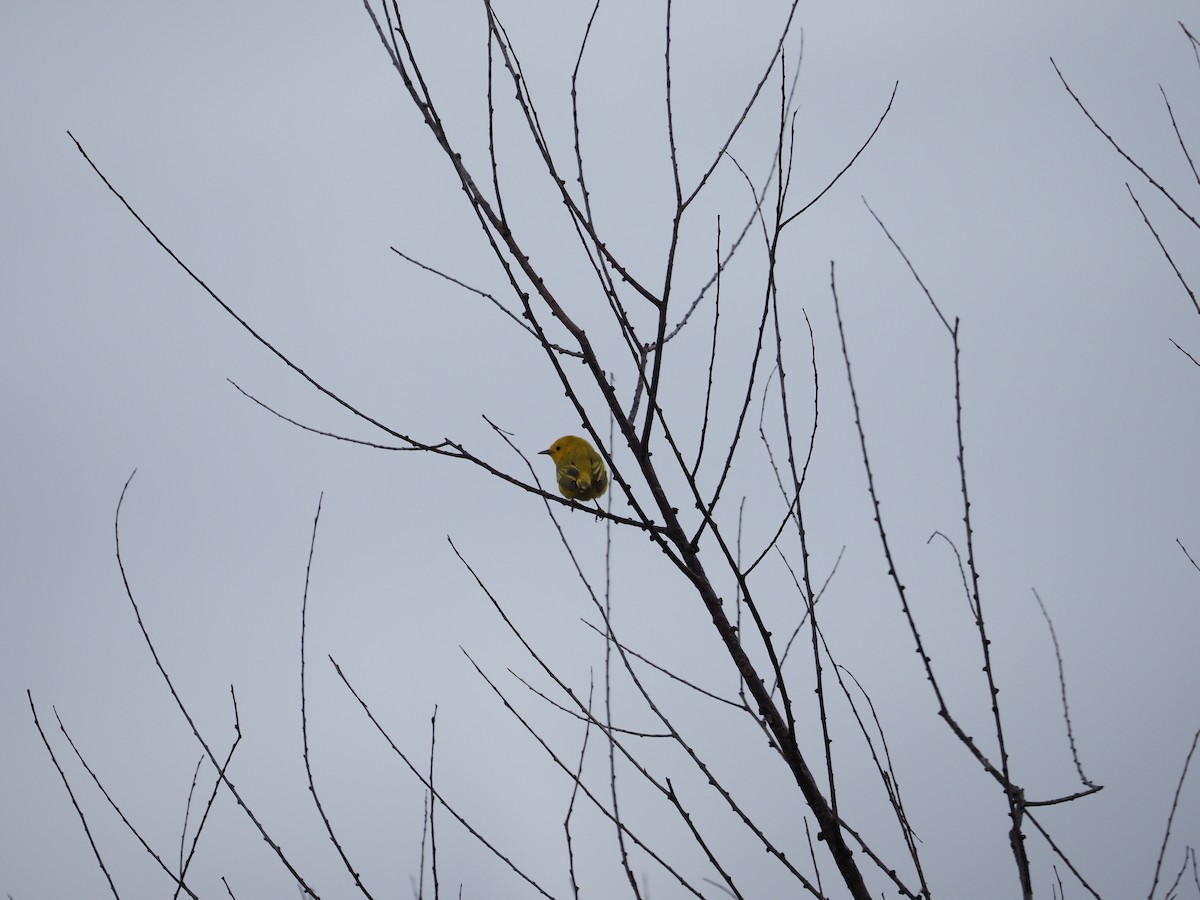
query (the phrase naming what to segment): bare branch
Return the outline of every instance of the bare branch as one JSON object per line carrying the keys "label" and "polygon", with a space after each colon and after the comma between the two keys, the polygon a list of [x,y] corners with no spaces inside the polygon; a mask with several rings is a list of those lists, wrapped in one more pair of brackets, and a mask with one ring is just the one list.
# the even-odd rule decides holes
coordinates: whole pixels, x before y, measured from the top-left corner
{"label": "bare branch", "polygon": [[175,874],[157,852],[153,849],[126,815],[104,786],[95,772],[85,759],[67,730],[56,709],[53,710],[60,731],[83,767],[106,800],[128,830],[137,840],[147,853],[176,884],[177,888],[186,892],[193,900],[197,900],[197,896],[183,881],[181,876]]}
{"label": "bare branch", "polygon": [[1200,566],[1188,551],[1181,541],[1177,537],[1176,542],[1195,569],[1200,572]]}
{"label": "bare branch", "polygon": [[1200,184],[1200,173],[1198,173],[1186,144],[1180,132],[1169,100],[1161,84],[1159,84],[1159,88],[1168,111],[1172,126],[1178,142],[1183,153],[1193,174],[1194,179]]}
{"label": "bare branch", "polygon": [[182,700],[164,666],[149,634],[128,578],[120,548],[120,513],[127,490],[135,474],[135,469],[125,483],[118,501],[114,521],[115,554],[126,595],[129,600],[139,627],[160,675],[197,741],[218,772],[221,783],[226,786],[235,800],[289,873],[314,900],[320,900],[318,896],[302,877],[278,844],[273,839],[246,802],[209,745],[200,732],[191,714]]}
{"label": "bare branch", "polygon": [[[684,889],[698,898],[703,897],[687,880],[660,855],[626,826],[613,811],[609,810],[590,789],[579,781],[575,781],[582,792],[602,814],[621,830],[622,834],[631,840],[644,852],[667,872],[673,876]],[[469,654],[463,649],[464,655],[509,711],[543,749],[557,766],[571,778],[574,772],[549,745],[546,741],[515,708],[503,693]],[[478,578],[473,571],[473,577]]]}
{"label": "bare branch", "polygon": [[1184,783],[1194,754],[1200,741],[1200,730],[1197,730],[1185,759],[1175,791],[1167,818],[1166,826],[1154,872],[1148,900],[1153,900],[1160,876],[1163,861],[1170,838],[1172,826]]}
{"label": "bare branch", "polygon": [[[186,816],[184,834],[181,834],[181,863],[180,878],[185,875],[197,851],[201,834],[212,810],[221,786],[223,773],[228,769],[234,754],[242,739],[242,733],[236,695],[233,685],[230,685],[230,689],[234,732],[235,736],[221,768],[218,772],[207,800],[203,814],[194,834],[186,859],[182,858],[182,842],[186,832]],[[204,760],[203,755],[198,762],[197,771]]]}
{"label": "bare branch", "polygon": [[[431,856],[431,871],[434,889],[434,900],[440,900],[440,882],[437,853],[436,826],[436,803],[430,802],[428,821]],[[431,718],[429,772],[430,795],[432,796],[435,786],[434,769],[436,738],[437,707],[436,703]]]}
{"label": "bare branch", "polygon": [[1192,361],[1196,365],[1200,368],[1200,361],[1194,356],[1180,345],[1173,339],[1169,339],[1173,345]]}
{"label": "bare branch", "polygon": [[[538,335],[531,326],[522,321],[518,315],[508,308],[497,298],[493,294],[468,284],[461,280],[435,267],[422,262],[393,246],[391,250],[406,261],[432,274],[488,301],[532,337],[537,339]],[[553,349],[565,355],[582,358],[582,353],[577,350],[552,344]]]}
{"label": "bare branch", "polygon": [[1064,667],[1061,651],[1052,620],[1037,590],[1033,589],[1033,594],[1046,621],[1053,645],[1058,671],[1063,712],[1069,745],[1076,769],[1082,783],[1089,788],[1098,789],[1097,785],[1086,777],[1082,768],[1075,741],[1070,717]]}
{"label": "bare branch", "polygon": [[1196,311],[1200,315],[1200,302],[1182,274],[1164,243],[1158,232],[1151,223],[1144,209],[1132,191],[1130,185],[1126,181],[1126,187],[1145,224],[1152,234],[1166,259],[1191,300]]}
{"label": "bare branch", "polygon": [[1185,210],[1169,191],[1150,175],[1148,171],[1133,159],[1096,120],[1067,82],[1054,60],[1050,58],[1051,63],[1064,87],[1076,104],[1095,128],[1099,131],[1114,149],[1129,163],[1153,186],[1187,219],[1200,230],[1200,221]]}
{"label": "bare branch", "polygon": [[27,689],[26,693],[35,726],[69,796],[79,818],[90,846],[98,864],[114,897],[120,900],[119,894],[97,846],[86,818],[76,798],[73,790],[41,726],[31,691]]}
{"label": "bare branch", "polygon": [[842,177],[851,168],[875,137],[892,108],[899,86],[899,81],[894,83],[893,89],[886,106],[875,126],[864,142],[842,169],[832,178],[829,183],[801,208],[783,220],[779,226],[781,230],[817,203]]}
{"label": "bare branch", "polygon": [[519,877],[545,898],[553,900],[553,897],[486,838],[462,815],[448,802],[440,791],[435,788],[385,730],[363,698],[352,685],[339,664],[333,657],[329,656],[330,661],[340,679],[360,706],[370,722],[396,755],[400,758],[431,795],[482,845]]}
{"label": "bare branch", "polygon": [[302,598],[300,640],[300,703],[303,758],[309,792],[331,842],[360,893],[367,898],[373,898],[363,883],[356,867],[352,864],[336,834],[316,788],[311,764],[307,707],[306,664],[307,607],[313,560],[315,555],[315,543],[323,499],[323,493],[319,498],[313,522]]}

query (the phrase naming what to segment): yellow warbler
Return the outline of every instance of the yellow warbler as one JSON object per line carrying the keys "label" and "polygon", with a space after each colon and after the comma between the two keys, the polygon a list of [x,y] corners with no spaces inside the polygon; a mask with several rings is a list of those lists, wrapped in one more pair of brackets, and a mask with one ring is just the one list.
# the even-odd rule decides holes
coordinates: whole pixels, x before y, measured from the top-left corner
{"label": "yellow warbler", "polygon": [[556,480],[561,494],[569,499],[585,501],[597,498],[604,494],[608,486],[608,474],[603,460],[588,441],[578,436],[568,435],[558,439],[547,449],[538,453],[550,456],[556,466]]}

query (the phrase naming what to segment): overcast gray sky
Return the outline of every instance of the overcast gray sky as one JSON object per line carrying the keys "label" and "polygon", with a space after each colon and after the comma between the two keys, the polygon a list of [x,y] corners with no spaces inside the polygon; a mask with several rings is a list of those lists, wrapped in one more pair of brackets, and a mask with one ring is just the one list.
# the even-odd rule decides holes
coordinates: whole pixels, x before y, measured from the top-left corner
{"label": "overcast gray sky", "polygon": [[[395,429],[432,441],[451,437],[513,475],[523,466],[481,418],[488,415],[529,454],[580,425],[539,350],[493,306],[402,261],[390,245],[513,303],[454,179],[406,98],[359,3],[168,4],[122,0],[108,4],[9,4],[0,33],[4,104],[0,365],[5,481],[0,561],[0,888],[16,899],[107,896],[108,890],[29,715],[27,688],[50,729],[54,708],[129,817],[168,860],[174,859],[198,748],[156,673],[131,611],[114,558],[113,518],[122,485],[136,467],[121,518],[126,572],[164,661],[203,729],[222,747],[231,735],[229,685],[236,687],[244,739],[231,774],[322,896],[350,896],[354,886],[329,847],[305,789],[299,734],[299,615],[313,515],[325,492],[309,599],[309,707],[317,785],[375,896],[407,896],[419,866],[422,789],[377,737],[328,664],[333,655],[404,749],[424,760],[433,705],[439,705],[439,781],[467,815],[555,896],[569,896],[561,825],[570,787],[470,667],[466,649],[573,759],[582,729],[519,687],[508,667],[550,689],[446,544],[449,535],[533,641],[583,695],[604,647],[580,619],[597,619],[536,499],[457,461],[364,449],[299,431],[244,399],[227,379],[312,427],[379,440],[255,343],[150,240],[86,166],[67,129],[173,249],[235,309],[315,378]],[[1158,90],[1166,91],[1193,154],[1200,149],[1200,65],[1177,21],[1200,33],[1194,3],[1018,2],[982,9],[933,0],[902,4],[801,3],[788,65],[800,58],[794,205],[821,189],[870,132],[899,80],[893,112],[858,164],[788,232],[779,270],[794,405],[806,424],[811,414],[807,310],[821,375],[821,423],[806,504],[814,568],[823,577],[844,554],[822,606],[829,645],[874,696],[890,738],[935,897],[1016,897],[1001,798],[936,717],[874,535],[832,312],[828,270],[832,259],[890,535],[949,693],[969,732],[988,735],[985,697],[954,556],[932,533],[960,534],[950,345],[927,301],[863,204],[864,196],[898,239],[947,315],[960,320],[965,434],[979,560],[1016,774],[1033,796],[1056,797],[1079,788],[1062,726],[1054,655],[1031,588],[1048,603],[1063,647],[1080,759],[1102,793],[1040,814],[1103,897],[1145,896],[1183,757],[1200,720],[1200,576],[1176,541],[1200,558],[1200,371],[1169,340],[1200,356],[1200,319],[1128,197],[1128,181],[1195,287],[1197,232],[1089,126],[1053,74],[1051,55],[1100,121],[1195,215],[1198,191]],[[662,110],[662,5],[611,1],[601,8],[579,89],[593,198],[614,250],[647,282],[661,284],[671,198]],[[695,180],[740,112],[785,20],[785,5],[680,3],[674,28],[676,123],[684,180]],[[614,536],[613,614],[627,642],[727,697],[737,688],[702,608],[642,537]],[[411,12],[417,51],[469,164],[484,160],[484,19],[478,3],[444,2]],[[559,296],[574,299],[604,352],[620,357],[565,228],[509,106],[501,110],[510,211]],[[554,149],[570,159],[569,78],[590,5],[501,3]],[[656,682],[791,856],[806,859],[797,806],[762,743],[719,739],[747,723]],[[227,795],[221,796],[189,881],[202,896],[283,897],[296,889]],[[69,758],[66,765],[122,897],[166,896],[170,886]],[[745,219],[746,187],[726,164],[690,224],[679,266],[677,296],[690,298],[709,276],[717,212],[727,236]],[[443,817],[442,887],[474,898],[528,897],[528,889]],[[766,455],[753,432],[724,513],[730,529],[745,494],[747,546],[760,546],[781,513]],[[711,313],[680,337],[663,395],[694,437]],[[729,377],[737,381],[760,288],[753,246],[723,289]],[[584,896],[622,895],[611,831],[592,813],[581,815]],[[696,884],[712,874],[630,779],[630,806]],[[797,895],[743,835],[725,844],[749,896]],[[1200,772],[1186,783],[1165,864],[1171,878],[1200,836]],[[579,513],[564,521],[591,578],[603,581],[604,529]],[[770,164],[771,117],[752,119],[733,151],[754,179]],[[760,573],[782,630],[798,618],[785,568]],[[697,808],[718,812],[683,759],[652,747],[655,770],[689,784]],[[843,802],[874,825],[879,791],[852,781]],[[1051,897],[1054,860],[1032,835],[1037,895]],[[681,894],[663,870],[637,859],[655,900]],[[650,720],[624,686],[616,718],[646,728]],[[725,434],[738,385],[717,391]],[[852,771],[858,745],[849,731],[838,737]],[[593,777],[607,784],[596,743]]]}

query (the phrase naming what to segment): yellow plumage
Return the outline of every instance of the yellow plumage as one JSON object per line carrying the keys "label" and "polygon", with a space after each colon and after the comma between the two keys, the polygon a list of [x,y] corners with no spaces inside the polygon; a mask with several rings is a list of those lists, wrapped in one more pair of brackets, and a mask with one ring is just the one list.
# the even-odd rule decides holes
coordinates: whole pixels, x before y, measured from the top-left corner
{"label": "yellow plumage", "polygon": [[608,474],[603,460],[588,441],[578,436],[568,435],[558,439],[548,449],[539,452],[551,457],[555,464],[557,485],[561,494],[569,499],[584,501],[596,499],[606,492],[608,485]]}

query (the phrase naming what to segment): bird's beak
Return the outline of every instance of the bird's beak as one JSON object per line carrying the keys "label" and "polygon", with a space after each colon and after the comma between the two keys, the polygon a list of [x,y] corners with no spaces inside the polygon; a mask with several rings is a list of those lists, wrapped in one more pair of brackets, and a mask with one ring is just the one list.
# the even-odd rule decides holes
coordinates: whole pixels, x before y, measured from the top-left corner
{"label": "bird's beak", "polygon": [[548,449],[541,451],[539,451],[537,455],[550,455],[551,450]]}

